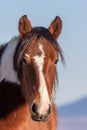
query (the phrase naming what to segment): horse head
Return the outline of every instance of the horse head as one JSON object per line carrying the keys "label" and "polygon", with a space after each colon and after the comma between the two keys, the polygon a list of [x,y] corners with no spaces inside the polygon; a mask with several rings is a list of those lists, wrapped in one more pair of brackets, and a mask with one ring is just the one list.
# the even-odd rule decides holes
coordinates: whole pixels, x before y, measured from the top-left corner
{"label": "horse head", "polygon": [[33,28],[29,20],[26,15],[25,15],[21,17],[19,21],[19,26],[20,40],[17,49],[16,60],[15,58],[16,64],[16,68],[18,76],[20,81],[22,93],[26,101],[29,105],[29,109],[31,114],[32,119],[36,121],[45,121],[48,116],[51,112],[51,110],[53,99],[53,95],[54,87],[56,76],[56,65],[59,59],[59,55],[61,55],[61,50],[59,45],[58,44],[56,39],[57,39],[61,32],[62,26],[62,22],[60,18],[58,16],[53,20],[48,28],[40,27],[35,27]]}

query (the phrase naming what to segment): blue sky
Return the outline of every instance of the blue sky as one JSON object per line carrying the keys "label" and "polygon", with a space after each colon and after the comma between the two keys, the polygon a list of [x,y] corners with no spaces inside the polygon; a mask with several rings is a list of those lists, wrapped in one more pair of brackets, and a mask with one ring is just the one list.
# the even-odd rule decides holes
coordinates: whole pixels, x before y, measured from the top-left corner
{"label": "blue sky", "polygon": [[32,24],[32,26],[43,26],[48,27],[50,23],[55,17],[56,15],[60,16],[63,22],[63,27],[62,32],[59,39],[58,40],[61,47],[64,53],[65,58],[66,62],[66,67],[63,67],[61,63],[58,64],[59,84],[57,88],[56,97],[56,103],[59,105],[74,101],[85,96],[87,96],[87,0],[60,0],[43,0],[45,1],[37,0],[38,1],[32,0],[13,0],[15,1],[10,0],[6,1],[7,0],[0,0],[0,44],[8,41],[13,37],[18,34],[18,21],[21,16],[25,14],[27,14],[27,15],[30,20]]}

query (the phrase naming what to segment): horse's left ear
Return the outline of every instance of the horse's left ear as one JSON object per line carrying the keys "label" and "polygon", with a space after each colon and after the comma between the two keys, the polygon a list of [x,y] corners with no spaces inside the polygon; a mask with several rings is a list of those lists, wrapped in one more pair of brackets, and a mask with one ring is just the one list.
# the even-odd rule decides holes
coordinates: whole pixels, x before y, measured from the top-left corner
{"label": "horse's left ear", "polygon": [[19,32],[21,36],[25,36],[24,35],[32,30],[32,27],[30,22],[26,15],[22,16],[19,20]]}
{"label": "horse's left ear", "polygon": [[62,19],[61,21],[60,17],[56,16],[57,17],[53,20],[48,29],[51,34],[52,34],[55,39],[60,35],[62,28]]}

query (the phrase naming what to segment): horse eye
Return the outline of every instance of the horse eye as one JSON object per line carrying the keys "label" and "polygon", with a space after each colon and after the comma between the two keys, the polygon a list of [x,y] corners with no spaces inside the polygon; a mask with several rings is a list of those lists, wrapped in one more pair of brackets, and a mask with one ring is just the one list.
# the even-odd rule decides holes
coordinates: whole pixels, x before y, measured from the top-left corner
{"label": "horse eye", "polygon": [[58,58],[55,62],[56,65],[58,61]]}
{"label": "horse eye", "polygon": [[21,59],[21,64],[25,64],[26,66],[27,62],[25,58],[24,58]]}

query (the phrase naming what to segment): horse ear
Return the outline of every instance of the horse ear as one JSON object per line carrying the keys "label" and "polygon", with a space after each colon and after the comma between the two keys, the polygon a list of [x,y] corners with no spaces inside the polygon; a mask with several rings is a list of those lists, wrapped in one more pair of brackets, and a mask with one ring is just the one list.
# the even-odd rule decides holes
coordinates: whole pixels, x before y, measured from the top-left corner
{"label": "horse ear", "polygon": [[31,23],[30,22],[26,15],[22,16],[19,20],[19,27],[18,25],[20,35],[23,36],[27,33],[31,31],[32,29]]}
{"label": "horse ear", "polygon": [[57,17],[53,20],[48,29],[51,34],[52,34],[55,39],[60,35],[62,28],[62,19],[61,21],[60,17],[56,16]]}

